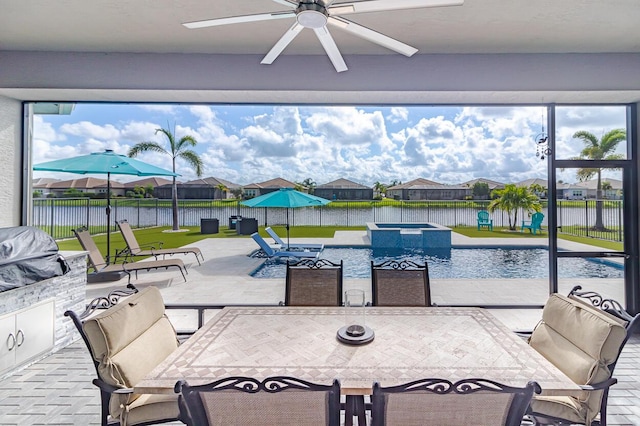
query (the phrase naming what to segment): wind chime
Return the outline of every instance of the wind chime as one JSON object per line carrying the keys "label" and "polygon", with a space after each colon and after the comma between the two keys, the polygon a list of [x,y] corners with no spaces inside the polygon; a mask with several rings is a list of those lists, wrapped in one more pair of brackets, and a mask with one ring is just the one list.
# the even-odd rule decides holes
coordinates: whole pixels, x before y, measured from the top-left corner
{"label": "wind chime", "polygon": [[536,144],[536,156],[543,160],[552,153],[548,143],[548,135],[545,130],[544,123],[544,112],[541,116],[541,124],[542,122],[541,132],[535,136],[534,140]]}

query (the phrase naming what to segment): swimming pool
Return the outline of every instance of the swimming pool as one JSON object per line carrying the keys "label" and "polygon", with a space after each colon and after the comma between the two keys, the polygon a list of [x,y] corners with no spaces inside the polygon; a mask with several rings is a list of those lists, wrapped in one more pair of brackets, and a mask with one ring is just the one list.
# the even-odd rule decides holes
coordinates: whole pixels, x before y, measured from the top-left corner
{"label": "swimming pool", "polygon": [[[527,279],[538,278],[548,278],[549,272],[547,248],[458,248],[438,250],[403,249],[388,249],[352,248],[325,248],[319,257],[335,262],[344,261],[344,278],[366,278],[370,276],[370,261],[373,260],[377,263],[392,259],[403,259],[421,262],[427,261],[431,278],[457,278],[496,279],[519,278]],[[623,267],[610,262],[575,258],[560,258],[559,263],[558,274],[560,278],[623,278]],[[286,273],[285,260],[268,259],[250,275],[259,278],[284,278]]]}

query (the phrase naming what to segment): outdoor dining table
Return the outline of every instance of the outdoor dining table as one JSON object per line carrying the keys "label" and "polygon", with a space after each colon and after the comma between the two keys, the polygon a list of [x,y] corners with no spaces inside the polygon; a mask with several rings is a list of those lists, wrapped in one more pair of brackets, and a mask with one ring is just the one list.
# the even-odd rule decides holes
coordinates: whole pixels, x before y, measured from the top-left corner
{"label": "outdoor dining table", "polygon": [[133,388],[136,393],[173,393],[175,382],[183,378],[193,385],[204,384],[226,376],[249,376],[259,378],[277,375],[287,375],[318,383],[331,383],[334,378],[339,378],[344,395],[371,395],[374,380],[388,386],[423,378],[445,378],[453,381],[472,377],[490,379],[509,385],[521,387],[531,380],[536,380],[547,394],[575,394],[580,390],[573,382],[488,311],[480,308],[431,307],[427,308],[381,307],[366,307],[365,324],[375,332],[374,340],[364,345],[356,346],[343,343],[336,338],[336,331],[345,325],[344,307],[226,307],[219,312]]}

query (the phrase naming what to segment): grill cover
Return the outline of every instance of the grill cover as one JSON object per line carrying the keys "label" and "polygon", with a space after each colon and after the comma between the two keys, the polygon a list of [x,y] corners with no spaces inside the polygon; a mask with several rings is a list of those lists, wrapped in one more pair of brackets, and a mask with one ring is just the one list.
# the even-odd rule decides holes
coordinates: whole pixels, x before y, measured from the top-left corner
{"label": "grill cover", "polygon": [[69,267],[65,259],[59,254],[57,244],[53,238],[43,231],[37,228],[28,226],[18,226],[20,227],[0,228],[0,292],[23,286],[46,279],[65,274],[69,271]]}

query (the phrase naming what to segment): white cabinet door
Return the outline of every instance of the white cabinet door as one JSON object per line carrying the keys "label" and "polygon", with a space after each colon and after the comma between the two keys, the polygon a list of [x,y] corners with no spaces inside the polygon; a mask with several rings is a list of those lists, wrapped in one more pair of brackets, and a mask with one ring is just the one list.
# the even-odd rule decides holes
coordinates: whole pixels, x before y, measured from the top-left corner
{"label": "white cabinet door", "polygon": [[1,372],[11,367],[15,364],[16,343],[15,338],[15,316],[11,314],[0,319],[0,372]]}
{"label": "white cabinet door", "polygon": [[16,363],[19,364],[51,348],[54,343],[54,302],[51,301],[46,303],[35,306],[16,315],[16,343],[18,347],[16,354]]}

